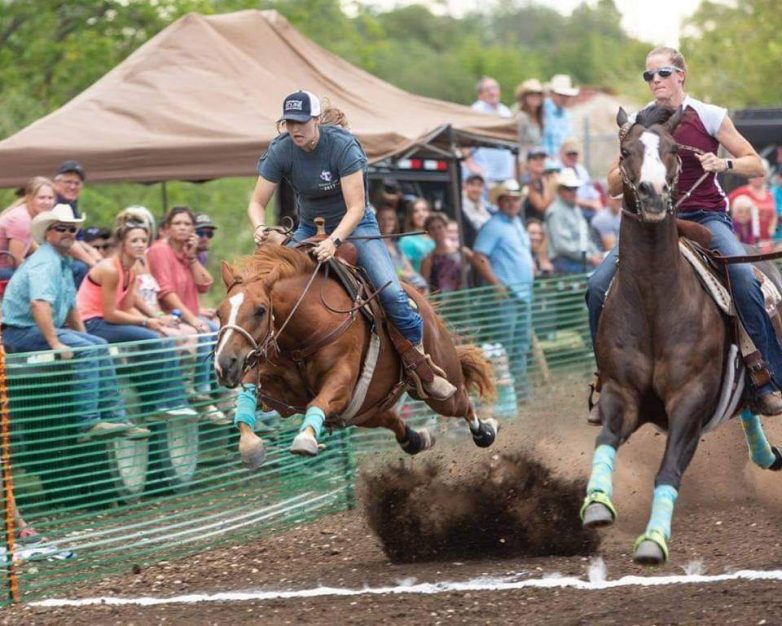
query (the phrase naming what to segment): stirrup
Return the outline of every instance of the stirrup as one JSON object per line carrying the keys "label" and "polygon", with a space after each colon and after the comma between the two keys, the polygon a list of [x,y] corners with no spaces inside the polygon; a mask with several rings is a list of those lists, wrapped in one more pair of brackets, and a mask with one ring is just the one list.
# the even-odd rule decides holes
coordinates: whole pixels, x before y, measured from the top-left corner
{"label": "stirrup", "polygon": [[403,362],[410,386],[414,388],[416,397],[423,400],[428,399],[443,401],[450,398],[456,393],[457,389],[453,384],[448,381],[444,370],[434,363],[430,355],[424,352],[422,344],[410,347],[402,356]]}

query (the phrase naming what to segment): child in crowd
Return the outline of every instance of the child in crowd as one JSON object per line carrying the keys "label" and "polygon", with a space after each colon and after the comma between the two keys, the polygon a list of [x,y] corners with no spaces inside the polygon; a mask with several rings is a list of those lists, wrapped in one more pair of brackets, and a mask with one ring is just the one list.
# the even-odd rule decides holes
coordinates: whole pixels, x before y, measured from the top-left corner
{"label": "child in crowd", "polygon": [[[425,234],[409,235],[401,238],[399,245],[401,251],[410,262],[413,270],[420,273],[422,259],[434,249],[435,245],[431,238]],[[424,224],[431,211],[428,201],[423,198],[418,198],[408,205],[404,229],[406,233],[424,230]]]}
{"label": "child in crowd", "polygon": [[458,248],[453,246],[450,240],[448,230],[449,219],[443,213],[435,212],[428,216],[424,223],[425,230],[434,243],[434,248],[421,262],[421,273],[433,292],[449,292],[458,290],[461,286],[462,280],[462,256]]}

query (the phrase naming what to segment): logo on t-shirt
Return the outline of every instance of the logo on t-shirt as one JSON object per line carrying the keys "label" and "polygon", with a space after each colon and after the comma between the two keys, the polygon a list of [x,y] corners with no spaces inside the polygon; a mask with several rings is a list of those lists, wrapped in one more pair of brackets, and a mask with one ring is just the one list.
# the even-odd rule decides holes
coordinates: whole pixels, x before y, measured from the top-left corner
{"label": "logo on t-shirt", "polygon": [[320,175],[320,178],[324,181],[328,183],[332,182],[332,174],[331,172],[327,170],[323,170]]}

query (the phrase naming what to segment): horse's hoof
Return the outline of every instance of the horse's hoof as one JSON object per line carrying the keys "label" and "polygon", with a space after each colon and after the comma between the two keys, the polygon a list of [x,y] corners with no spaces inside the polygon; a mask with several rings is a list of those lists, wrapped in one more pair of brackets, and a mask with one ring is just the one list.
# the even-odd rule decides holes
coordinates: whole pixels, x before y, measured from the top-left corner
{"label": "horse's hoof", "polygon": [[473,441],[479,447],[485,448],[491,446],[494,442],[499,429],[499,424],[494,418],[490,418],[484,421],[479,421],[479,426],[477,432],[471,430]]}
{"label": "horse's hoof", "polygon": [[253,434],[251,435],[246,435],[240,438],[239,446],[239,450],[242,462],[245,467],[250,470],[257,470],[265,461],[265,447],[262,439]]}
{"label": "horse's hoof", "polygon": [[593,502],[586,507],[582,515],[582,524],[585,529],[595,529],[604,528],[612,525],[614,521],[614,515],[608,507],[601,503],[597,502]]}
{"label": "horse's hoof", "polygon": [[406,442],[399,444],[403,451],[412,456],[429,449],[433,447],[435,443],[435,439],[426,428],[419,431],[416,431],[406,426]]}
{"label": "horse's hoof", "polygon": [[317,455],[319,451],[318,441],[313,436],[306,432],[300,432],[294,439],[291,446],[290,451],[293,454],[313,457]]}
{"label": "horse's hoof", "polygon": [[637,564],[654,566],[666,563],[667,557],[664,551],[658,543],[650,539],[644,539],[636,545],[634,556],[634,560]]}
{"label": "horse's hoof", "polygon": [[766,469],[773,471],[778,471],[782,470],[782,450],[777,446],[772,446],[771,448],[773,455],[774,453],[775,461]]}

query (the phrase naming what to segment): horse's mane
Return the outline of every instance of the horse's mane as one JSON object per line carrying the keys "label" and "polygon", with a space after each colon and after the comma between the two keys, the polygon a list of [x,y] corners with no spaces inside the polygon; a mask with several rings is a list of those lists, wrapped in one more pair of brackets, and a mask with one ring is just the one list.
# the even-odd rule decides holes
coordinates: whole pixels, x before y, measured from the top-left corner
{"label": "horse's mane", "polygon": [[676,109],[670,107],[657,105],[651,105],[638,112],[635,123],[647,128],[657,125],[665,124],[676,111]]}
{"label": "horse's mane", "polygon": [[258,248],[254,254],[237,258],[231,267],[237,275],[245,281],[262,279],[273,272],[279,272],[278,280],[306,273],[312,273],[315,268],[315,262],[308,254],[303,251],[273,244],[267,244]]}

